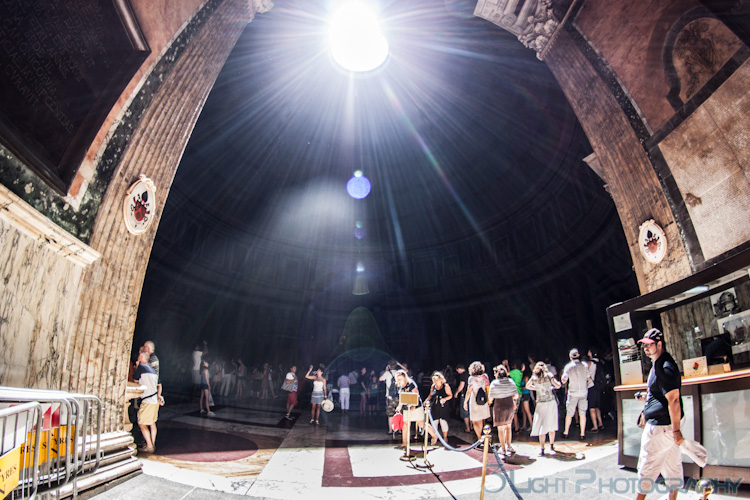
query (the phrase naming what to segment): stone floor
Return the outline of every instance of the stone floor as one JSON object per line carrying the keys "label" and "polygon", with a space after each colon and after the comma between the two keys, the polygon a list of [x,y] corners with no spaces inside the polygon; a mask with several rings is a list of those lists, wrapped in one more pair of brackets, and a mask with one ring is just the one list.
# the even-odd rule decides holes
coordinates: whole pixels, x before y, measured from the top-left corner
{"label": "stone floor", "polygon": [[[480,497],[483,453],[480,448],[466,452],[451,451],[440,444],[428,448],[427,464],[421,454],[420,442],[411,447],[419,452],[415,461],[403,461],[404,453],[386,432],[385,416],[361,416],[355,412],[343,416],[339,410],[322,415],[320,425],[309,425],[309,410],[295,411],[293,421],[284,419],[283,399],[261,401],[226,401],[224,406],[217,406],[213,417],[202,416],[192,404],[166,406],[160,415],[156,454],[141,455],[143,474],[99,492],[94,496],[97,500],[155,498],[159,500],[248,497],[255,499],[392,499],[464,499]],[[571,439],[558,439],[556,455],[539,456],[539,442],[525,435],[514,436],[515,456],[504,460],[504,474],[493,454],[489,454],[484,499],[535,499],[539,498],[606,499],[635,498],[635,472],[617,466],[617,444],[613,422],[608,428],[583,442]],[[448,442],[452,447],[465,448],[475,440],[461,430],[463,424],[453,421]],[[750,498],[750,490],[743,486],[733,495],[713,493],[711,499]],[[693,491],[681,493],[680,498],[699,498]],[[648,499],[662,498],[665,493],[653,492]]]}

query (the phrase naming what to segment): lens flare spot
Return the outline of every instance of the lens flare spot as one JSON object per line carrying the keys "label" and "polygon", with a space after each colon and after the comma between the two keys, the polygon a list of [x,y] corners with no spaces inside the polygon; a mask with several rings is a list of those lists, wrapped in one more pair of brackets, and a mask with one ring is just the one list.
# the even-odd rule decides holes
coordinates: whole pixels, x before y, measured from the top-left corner
{"label": "lens flare spot", "polygon": [[364,175],[360,176],[355,175],[348,181],[347,186],[347,191],[349,195],[353,198],[358,199],[362,199],[366,197],[370,193],[371,189],[371,185],[369,180]]}

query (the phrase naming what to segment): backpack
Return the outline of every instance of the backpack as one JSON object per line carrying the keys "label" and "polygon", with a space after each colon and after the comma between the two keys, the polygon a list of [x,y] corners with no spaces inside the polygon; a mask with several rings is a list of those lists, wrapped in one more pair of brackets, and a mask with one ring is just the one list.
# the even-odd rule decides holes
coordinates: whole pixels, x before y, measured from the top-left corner
{"label": "backpack", "polygon": [[595,361],[596,367],[596,371],[595,375],[594,386],[598,388],[602,392],[609,390],[610,386],[610,378],[609,374],[605,371],[606,365],[600,361]]}
{"label": "backpack", "polygon": [[476,395],[476,404],[479,405],[485,405],[487,402],[487,396],[485,391],[483,387],[481,387],[477,390]]}
{"label": "backpack", "polygon": [[394,377],[391,371],[391,374],[393,377],[389,386],[388,385],[387,396],[390,398],[398,398],[398,393],[395,376]]}

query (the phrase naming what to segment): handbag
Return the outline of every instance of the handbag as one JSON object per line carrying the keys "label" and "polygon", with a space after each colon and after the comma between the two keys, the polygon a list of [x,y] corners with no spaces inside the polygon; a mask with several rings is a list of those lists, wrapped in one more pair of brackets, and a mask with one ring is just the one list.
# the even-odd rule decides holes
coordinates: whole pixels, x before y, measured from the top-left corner
{"label": "handbag", "polygon": [[285,379],[285,382],[282,384],[281,389],[288,392],[294,392],[294,380],[291,380]]}
{"label": "handbag", "polygon": [[398,413],[392,417],[392,427],[393,431],[398,431],[402,430],[404,422],[403,421],[403,417],[401,413]]}
{"label": "handbag", "polygon": [[477,405],[483,405],[487,404],[487,396],[485,391],[483,387],[481,387],[477,390],[475,399]]}

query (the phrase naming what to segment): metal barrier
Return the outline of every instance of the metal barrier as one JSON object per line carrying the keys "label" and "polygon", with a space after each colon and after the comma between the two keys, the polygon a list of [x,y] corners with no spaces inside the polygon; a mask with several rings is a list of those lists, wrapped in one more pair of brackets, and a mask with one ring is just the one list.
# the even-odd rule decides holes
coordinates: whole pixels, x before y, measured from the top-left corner
{"label": "metal barrier", "polygon": [[[0,446],[0,497],[14,499],[34,499],[37,493],[38,485],[39,439],[32,444],[28,442],[27,437],[30,431],[42,428],[42,416],[41,403],[31,402],[0,409],[0,428],[2,432],[2,442]],[[23,467],[22,464],[30,464],[30,467]]]}
{"label": "metal barrier", "polygon": [[[27,443],[39,448],[38,462],[35,466],[28,462],[21,462],[25,469],[33,469],[33,473],[38,475],[38,485],[40,490],[48,491],[57,490],[72,482],[73,497],[77,496],[76,480],[81,474],[96,471],[101,463],[101,432],[103,407],[100,400],[94,396],[54,391],[0,387],[0,403],[5,405],[32,402],[40,404],[41,410],[41,423],[28,430]],[[16,498],[27,498],[25,495]]]}

